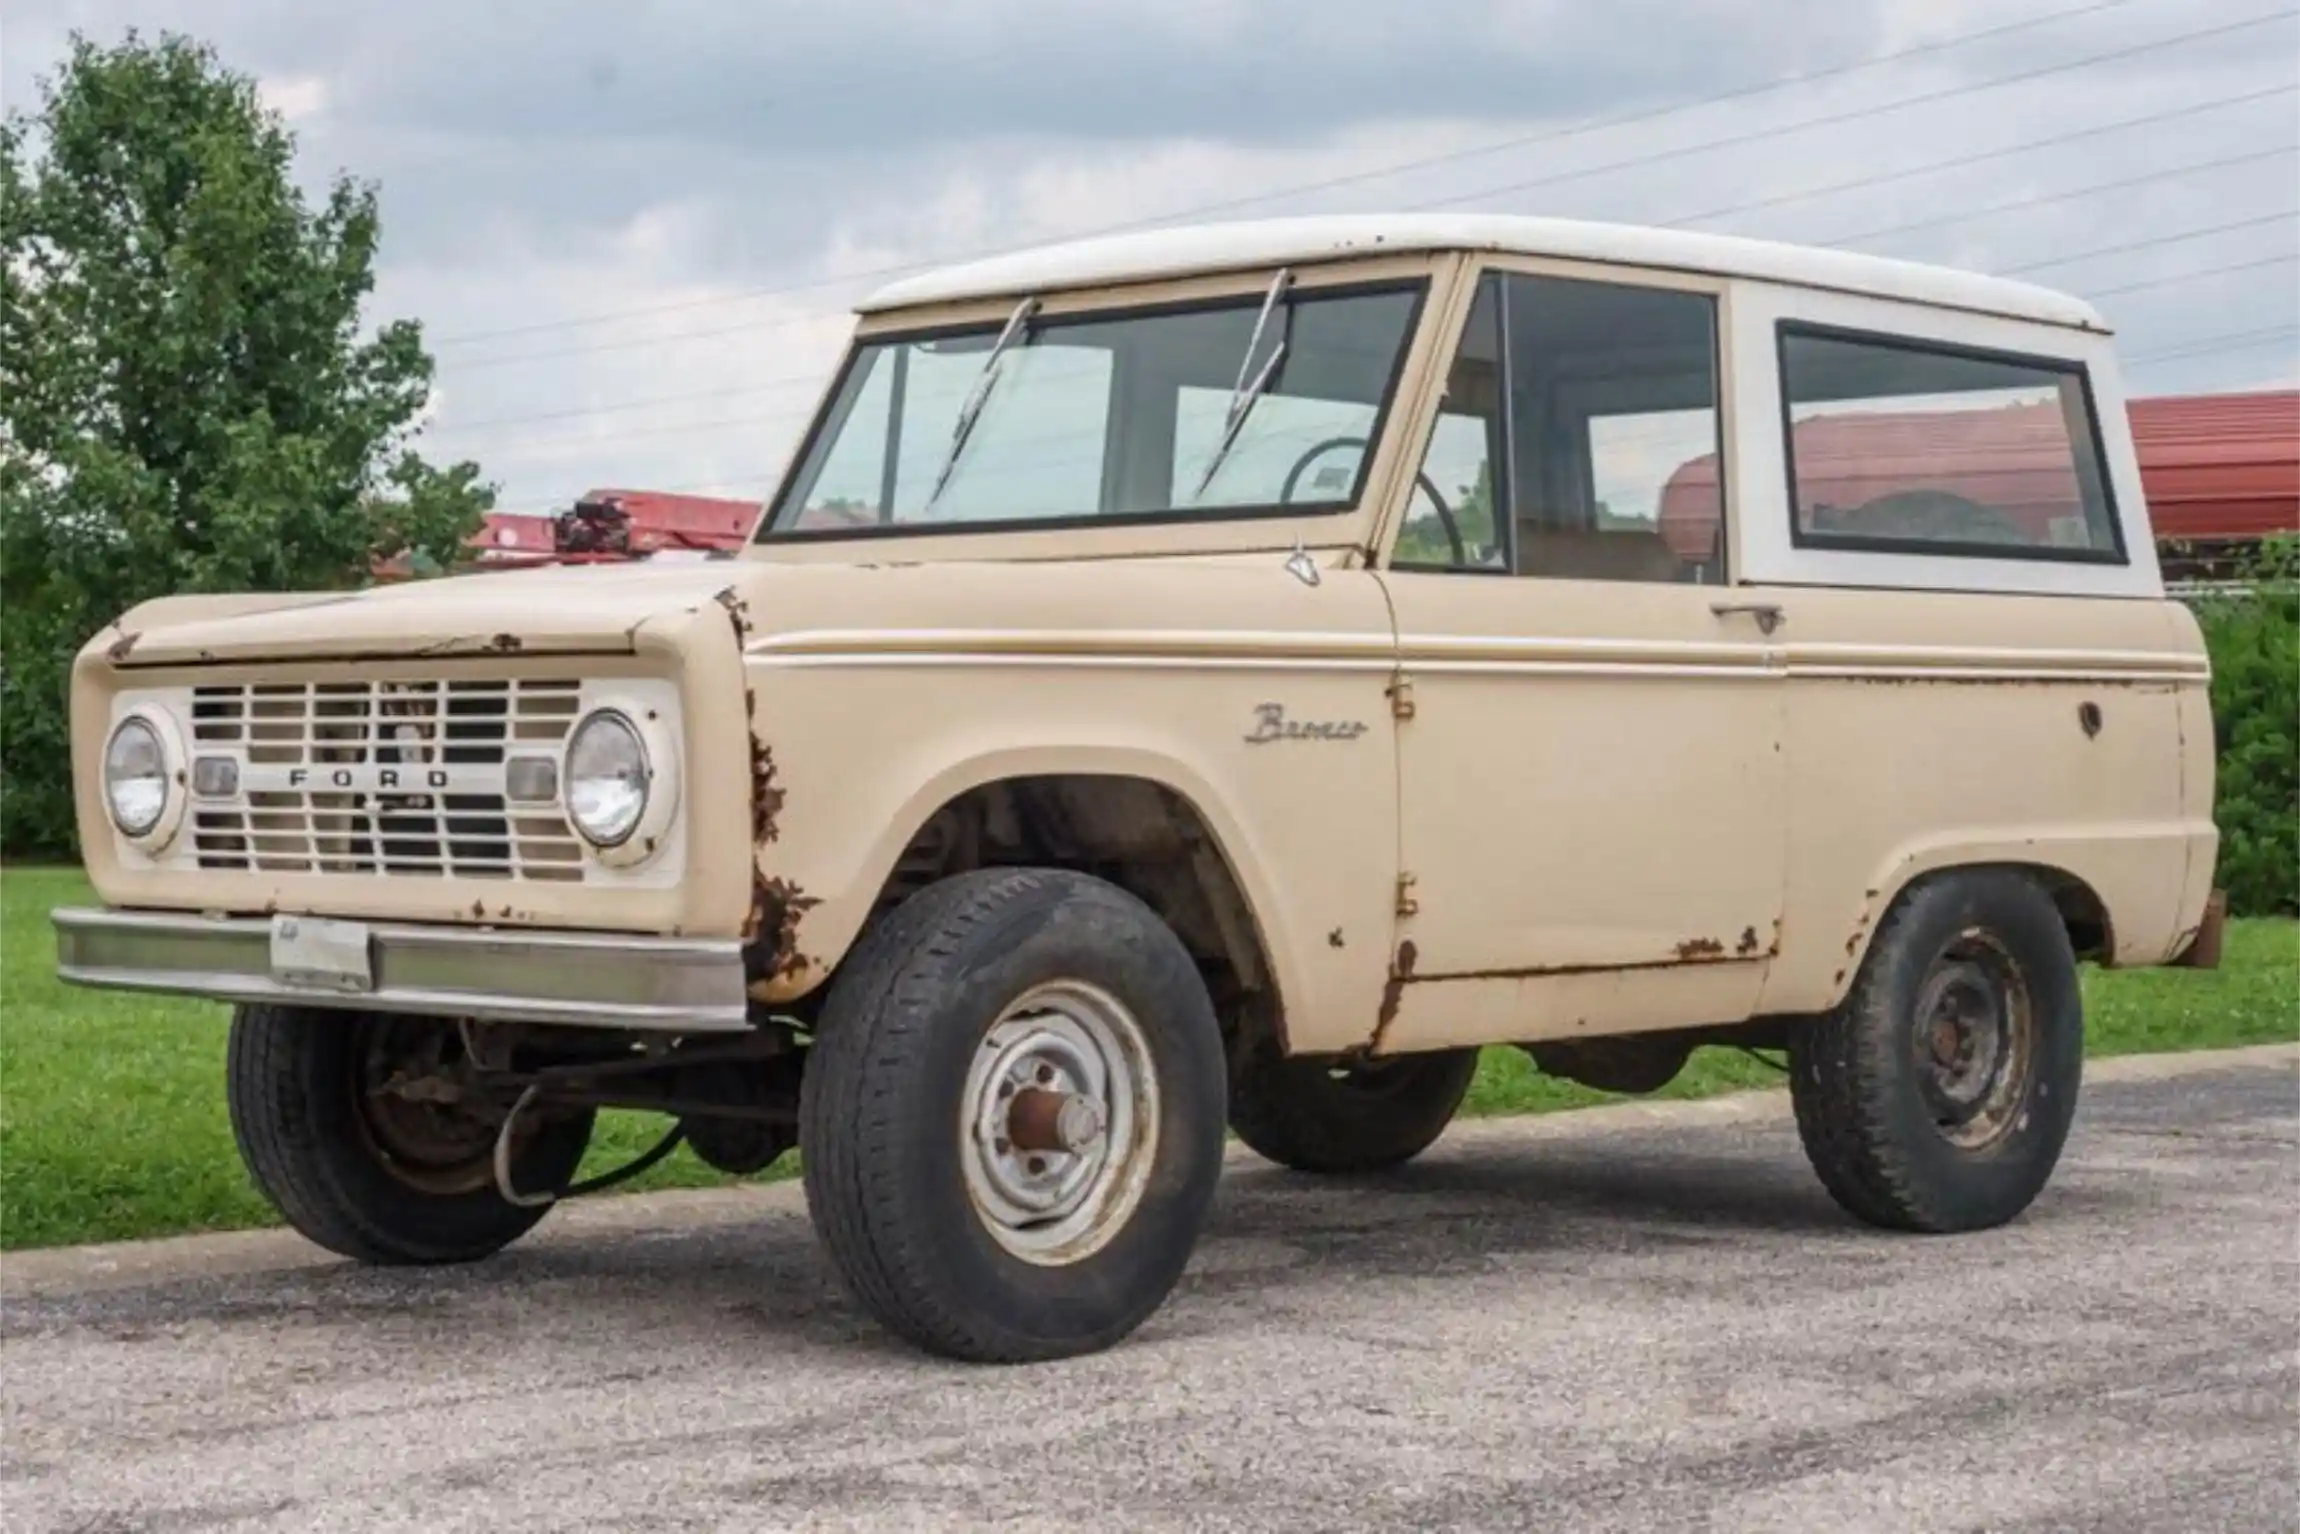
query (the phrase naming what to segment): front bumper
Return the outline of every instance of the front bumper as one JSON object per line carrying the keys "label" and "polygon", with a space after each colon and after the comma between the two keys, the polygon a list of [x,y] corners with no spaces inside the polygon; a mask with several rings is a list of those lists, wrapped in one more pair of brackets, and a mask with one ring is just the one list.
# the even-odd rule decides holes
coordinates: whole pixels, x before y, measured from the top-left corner
{"label": "front bumper", "polygon": [[519,1022],[699,1033],[737,1032],[748,1029],[745,970],[738,941],[335,921],[311,917],[233,918],[117,910],[55,910],[60,979],[84,986],[193,995],[232,1001],[323,1006]]}

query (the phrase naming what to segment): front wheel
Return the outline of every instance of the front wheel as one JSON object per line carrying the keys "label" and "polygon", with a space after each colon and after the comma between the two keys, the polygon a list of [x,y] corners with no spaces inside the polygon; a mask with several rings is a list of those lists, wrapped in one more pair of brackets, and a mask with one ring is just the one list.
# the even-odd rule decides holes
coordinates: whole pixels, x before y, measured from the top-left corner
{"label": "front wheel", "polygon": [[[243,1005],[235,1008],[227,1052],[227,1099],[237,1146],[255,1185],[299,1234],[340,1255],[382,1265],[466,1262],[492,1254],[532,1228],[548,1209],[504,1200],[493,1181],[493,1149],[506,1107],[480,1093],[456,1027],[441,1019],[319,1008]],[[509,1150],[515,1191],[553,1192],[570,1182],[589,1142],[593,1116],[588,1109],[522,1118]]]}
{"label": "front wheel", "polygon": [[2051,898],[2032,879],[2008,870],[1947,873],[1909,892],[1880,926],[1848,1000],[1791,1041],[1791,1093],[1803,1145],[1826,1189],[1846,1211],[1874,1225],[1923,1232],[1967,1231],[2000,1225],[2026,1210],[2051,1176],[2073,1120],[2082,1074],[2082,1014],[2076,962],[2066,928]]}
{"label": "front wheel", "polygon": [[1147,1319],[1176,1284],[1208,1214],[1222,1159],[1224,1058],[1211,1003],[1190,953],[1140,900],[1104,882],[1062,870],[989,870],[952,877],[914,895],[867,933],[830,987],[803,1080],[800,1146],[810,1213],[821,1241],[849,1292],[890,1331],[932,1352],[971,1361],[1010,1362],[1079,1355],[1113,1345]]}

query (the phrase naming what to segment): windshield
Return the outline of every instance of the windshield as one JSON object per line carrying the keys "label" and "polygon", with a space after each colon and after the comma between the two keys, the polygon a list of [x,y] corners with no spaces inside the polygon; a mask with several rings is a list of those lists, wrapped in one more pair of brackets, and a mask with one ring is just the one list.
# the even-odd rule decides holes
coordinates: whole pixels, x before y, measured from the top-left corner
{"label": "windshield", "polygon": [[[1024,318],[994,358],[1006,320],[955,331],[876,338],[855,349],[794,475],[759,536],[981,528],[1112,519],[1130,520],[1330,512],[1355,504],[1423,294],[1417,283],[1247,295],[1185,306]],[[1250,398],[1239,382],[1246,362],[1268,374]],[[959,429],[970,396],[977,399],[973,418]]]}

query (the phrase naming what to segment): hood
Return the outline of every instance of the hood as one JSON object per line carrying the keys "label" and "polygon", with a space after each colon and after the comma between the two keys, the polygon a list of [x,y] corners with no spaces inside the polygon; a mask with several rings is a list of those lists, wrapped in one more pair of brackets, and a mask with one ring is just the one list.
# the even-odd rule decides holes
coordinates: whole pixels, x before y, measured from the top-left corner
{"label": "hood", "polygon": [[432,659],[492,655],[628,655],[673,644],[698,622],[726,625],[752,650],[834,634],[1222,630],[1248,619],[1254,628],[1315,626],[1325,592],[1290,573],[1284,555],[1262,554],[1068,562],[879,565],[729,561],[587,565],[422,580],[350,593],[172,597],[140,605],[90,642],[87,651],[123,668],[284,660]]}
{"label": "hood", "polygon": [[564,566],[413,581],[346,593],[169,597],[141,604],[93,641],[116,666],[132,667],[270,659],[433,658],[488,654],[629,654],[639,650],[639,631],[651,622],[696,614],[712,601],[741,601],[758,568],[727,560],[697,563]]}

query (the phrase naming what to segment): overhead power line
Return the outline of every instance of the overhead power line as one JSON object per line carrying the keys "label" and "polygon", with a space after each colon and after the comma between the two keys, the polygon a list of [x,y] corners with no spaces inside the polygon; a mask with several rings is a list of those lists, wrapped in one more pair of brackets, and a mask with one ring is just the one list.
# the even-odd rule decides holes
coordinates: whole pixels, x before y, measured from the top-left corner
{"label": "overhead power line", "polygon": [[[2086,197],[2229,168],[2300,153],[2300,144],[2286,144],[2239,154],[2183,164],[2110,181],[2090,183],[2085,186],[2032,195],[1985,207],[1872,229],[1857,234],[1830,237],[1825,244],[1856,245],[1885,238],[1955,226],[1987,218],[2054,205]],[[2287,86],[2268,94],[2291,95],[2298,87]]]}
{"label": "overhead power line", "polygon": [[[1512,136],[1453,151],[1402,160],[1322,179],[1292,183],[1254,193],[1177,209],[1143,218],[1081,228],[1059,238],[1078,239],[1137,230],[1386,179],[1402,174],[1650,122],[1944,52],[2015,33],[2120,8],[2143,0],[2095,0],[2091,3],[1815,69],[1754,82],[1728,91],[1660,107],[1586,118],[1556,128]],[[800,292],[913,273],[944,264],[1011,253],[1017,246],[984,247],[807,281],[497,329],[443,335],[430,342],[436,348],[593,325]]]}
{"label": "overhead power line", "polygon": [[2137,241],[2029,262],[2002,269],[2002,276],[2020,275],[2048,268],[2156,248],[2164,245],[2276,224],[2295,225],[2295,220],[2300,218],[2300,208],[2286,208],[2275,213],[2206,227],[2164,234]]}
{"label": "overhead power line", "polygon": [[2300,252],[2291,252],[2259,259],[2197,270],[2170,273],[2109,288],[2090,290],[2086,297],[2095,302],[2102,299],[2184,282],[2195,281],[2291,264],[2300,261]]}
{"label": "overhead power line", "polygon": [[[1953,156],[1899,169],[1736,203],[1667,221],[1667,227],[1682,227],[1803,202],[1864,191],[1954,169],[1963,169],[2051,148],[2093,141],[2108,133],[2153,126],[2300,92],[2300,85],[2290,82],[2234,96],[2218,96],[2168,109],[1985,150]],[[1832,243],[1872,238],[1930,226],[1922,222],[1840,238]],[[1936,222],[1945,222],[1971,215],[1958,214]]]}
{"label": "overhead power line", "polygon": [[[1801,201],[1846,195],[1893,182],[2010,157],[2069,142],[2097,140],[2105,135],[2298,93],[2300,85],[2286,84],[2242,95],[2186,105],[2088,127],[2048,139],[2030,140],[1979,153],[1960,155],[1877,176],[1755,199],[1664,222],[1664,227],[1680,227]],[[1854,245],[1951,224],[1975,222],[2008,213],[2300,152],[2300,145],[2281,145],[1977,208],[1820,241],[1829,245]],[[817,370],[773,376],[742,388],[687,391],[601,405],[449,423],[431,428],[433,435],[460,437],[485,431],[565,420],[594,418],[671,405],[729,401],[818,385],[823,374]]]}
{"label": "overhead power line", "polygon": [[429,429],[441,435],[616,414],[670,405],[714,401],[789,391],[797,387],[820,384],[822,373],[820,369],[809,372],[776,376],[739,388],[699,390],[619,402],[611,405],[563,409],[540,413],[443,424]]}
{"label": "overhead power line", "polygon": [[1808,129],[1840,125],[1918,106],[1933,104],[2149,54],[2182,44],[2223,36],[2300,16],[2300,8],[2287,7],[2239,20],[2191,30],[1989,80],[1940,89],[1877,105],[1819,116],[1616,161],[1569,170],[1465,193],[1424,200],[1407,206],[1419,210],[1446,207],[1539,188],[1545,188],[1632,168],[1754,143]]}
{"label": "overhead power line", "polygon": [[[2277,11],[2181,33],[1991,80],[1950,87],[1887,103],[1780,124],[1731,136],[1534,178],[1463,195],[1403,204],[1408,209],[1429,209],[1575,181],[1853,121],[2065,73],[2300,16],[2300,7],[2287,6]],[[743,332],[765,332],[819,322],[832,316],[826,311],[811,312],[660,335],[588,343],[460,363],[457,370],[464,374],[571,356],[655,348]]]}
{"label": "overhead power line", "polygon": [[2224,334],[2121,359],[2126,370],[2167,362],[2238,351],[2259,349],[2280,342],[2296,356],[2300,356],[2300,323]]}

